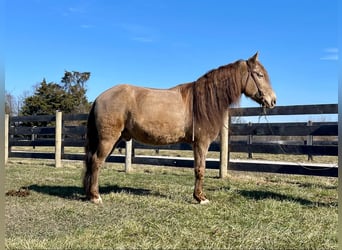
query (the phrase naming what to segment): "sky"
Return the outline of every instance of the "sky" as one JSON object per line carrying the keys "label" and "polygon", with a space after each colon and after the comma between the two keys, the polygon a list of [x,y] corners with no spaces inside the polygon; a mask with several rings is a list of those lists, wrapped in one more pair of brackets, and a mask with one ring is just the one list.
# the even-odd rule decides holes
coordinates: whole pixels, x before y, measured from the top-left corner
{"label": "sky", "polygon": [[[288,105],[337,103],[338,99],[338,0],[288,0],[284,1],[252,0],[233,1],[223,0],[114,0],[6,0],[5,5],[5,85],[6,91],[17,97],[28,93],[33,94],[35,86],[45,78],[49,82],[60,82],[65,70],[72,71],[91,72],[91,77],[87,84],[87,96],[89,101],[93,101],[100,93],[114,85],[123,83],[156,88],[167,88],[186,82],[193,81],[210,70],[240,59],[248,59],[258,51],[260,61],[268,71],[273,88],[277,95],[277,105],[283,106]],[[240,103],[241,107],[258,107],[259,105],[249,99],[243,97]]]}

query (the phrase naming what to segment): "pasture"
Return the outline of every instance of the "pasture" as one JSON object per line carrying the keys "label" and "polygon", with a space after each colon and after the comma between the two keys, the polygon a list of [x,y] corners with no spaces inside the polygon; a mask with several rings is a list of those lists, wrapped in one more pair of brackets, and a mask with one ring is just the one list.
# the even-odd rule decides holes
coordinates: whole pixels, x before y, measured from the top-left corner
{"label": "pasture", "polygon": [[6,167],[6,178],[5,189],[8,193],[5,198],[6,249],[102,249],[106,248],[123,249],[149,249],[153,248],[170,249],[331,249],[337,249],[337,188],[338,182],[337,178],[241,172],[237,171],[229,171],[229,177],[225,179],[218,179],[218,170],[207,170],[204,186],[204,190],[211,201],[208,205],[199,205],[192,198],[194,180],[192,168],[153,167],[145,165],[133,165],[134,171],[126,175],[123,164],[107,162],[101,170],[100,179],[100,190],[104,204],[99,206],[86,201],[81,184],[83,163],[79,161],[63,161],[63,168],[54,168],[54,161],[10,158]]}

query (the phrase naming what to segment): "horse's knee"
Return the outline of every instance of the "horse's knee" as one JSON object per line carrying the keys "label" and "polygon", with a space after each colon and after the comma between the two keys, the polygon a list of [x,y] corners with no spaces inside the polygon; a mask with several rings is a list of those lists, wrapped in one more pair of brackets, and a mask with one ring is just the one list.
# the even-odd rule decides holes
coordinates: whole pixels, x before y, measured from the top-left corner
{"label": "horse's knee", "polygon": [[202,180],[204,177],[205,170],[204,167],[198,167],[200,168],[195,168],[195,175],[196,179],[198,179]]}

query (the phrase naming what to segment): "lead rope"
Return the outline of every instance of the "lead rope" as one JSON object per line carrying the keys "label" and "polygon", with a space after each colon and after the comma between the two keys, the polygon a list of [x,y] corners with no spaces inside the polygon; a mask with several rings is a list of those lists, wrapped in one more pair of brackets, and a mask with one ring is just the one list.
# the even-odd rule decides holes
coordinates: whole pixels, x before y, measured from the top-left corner
{"label": "lead rope", "polygon": [[194,106],[194,93],[195,83],[192,84],[194,84],[192,88],[192,142],[196,141],[195,140],[195,121]]}
{"label": "lead rope", "polygon": [[195,124],[194,113],[193,111],[192,124],[192,142],[194,142],[195,136]]}
{"label": "lead rope", "polygon": [[[315,168],[311,168],[303,165],[302,163],[297,161],[298,162],[295,162],[297,166],[299,166],[305,169],[313,171],[320,171],[329,169],[336,168],[336,166],[327,167],[323,167],[319,169]],[[259,124],[260,122],[260,120],[263,116],[266,121],[270,131],[273,137],[274,134],[271,126],[269,121],[267,117],[266,109],[264,106],[263,111],[259,116],[258,121]],[[277,144],[281,150],[284,154],[287,154],[286,149],[285,151],[281,144]]]}

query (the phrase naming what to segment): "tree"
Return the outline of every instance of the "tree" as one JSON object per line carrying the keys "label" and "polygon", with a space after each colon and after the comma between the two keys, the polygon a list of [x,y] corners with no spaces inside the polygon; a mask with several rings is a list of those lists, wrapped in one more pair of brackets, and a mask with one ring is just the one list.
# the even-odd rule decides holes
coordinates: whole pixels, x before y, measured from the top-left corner
{"label": "tree", "polygon": [[86,97],[86,91],[87,91],[85,83],[87,82],[90,77],[90,72],[85,72],[81,73],[76,71],[68,72],[70,71],[65,71],[64,75],[62,78],[61,82],[64,83],[64,89],[71,98],[69,98],[70,103],[69,104],[72,108],[72,113],[85,113],[89,112],[90,107],[90,103],[88,101]]}
{"label": "tree", "polygon": [[89,72],[82,73],[74,71],[70,72],[66,70],[61,81],[64,84],[59,84],[52,82],[47,83],[45,78],[36,87],[34,95],[26,97],[23,102],[23,105],[20,112],[24,115],[40,115],[55,114],[56,109],[66,113],[89,113],[90,105],[86,97],[86,91],[85,84],[90,76]]}
{"label": "tree", "polygon": [[5,113],[10,115],[11,116],[16,115],[18,112],[18,103],[15,97],[11,94],[6,91],[5,92]]}
{"label": "tree", "polygon": [[70,112],[69,108],[65,104],[67,98],[64,89],[59,85],[53,82],[47,83],[45,79],[36,87],[36,90],[33,96],[30,96],[25,99],[21,111],[22,115],[41,115],[54,114],[56,110],[62,110],[66,112]]}

